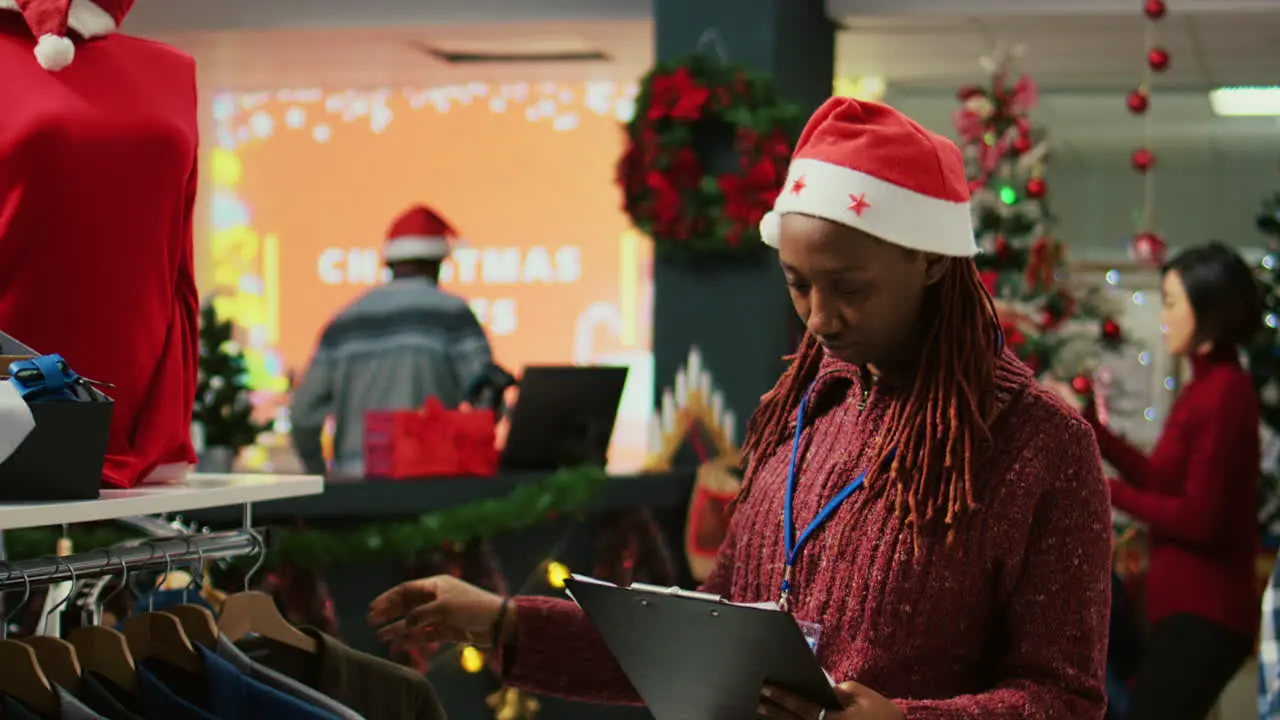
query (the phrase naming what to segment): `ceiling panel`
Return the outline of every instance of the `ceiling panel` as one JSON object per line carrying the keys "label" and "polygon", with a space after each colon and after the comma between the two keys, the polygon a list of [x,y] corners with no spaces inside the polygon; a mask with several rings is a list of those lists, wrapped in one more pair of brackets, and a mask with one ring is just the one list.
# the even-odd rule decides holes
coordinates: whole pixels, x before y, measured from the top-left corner
{"label": "ceiling panel", "polygon": [[[1061,153],[1109,158],[1146,142],[1146,123],[1126,112],[1123,95],[1142,78],[1143,23],[1139,17],[1060,15],[1038,17],[884,17],[852,19],[837,38],[837,72],[845,78],[876,74],[887,79],[889,100],[934,129],[949,135],[957,86],[987,79],[978,60],[998,46],[1024,48],[1017,64],[1035,76],[1042,90],[1042,105],[1032,119],[1049,130]],[[361,29],[163,33],[158,36],[191,52],[199,61],[202,85],[217,90],[323,86],[367,87],[515,81],[635,81],[652,62],[652,22],[646,19],[631,20],[382,27]],[[1225,119],[1212,116],[1205,93],[1216,84],[1280,83],[1280,14],[1237,13],[1219,16],[1171,16],[1161,26],[1164,44],[1173,54],[1173,70],[1157,77],[1151,117],[1151,141],[1158,151],[1202,159],[1207,154],[1280,154],[1280,125],[1272,118]],[[551,43],[598,49],[612,57],[609,62],[451,65],[425,55],[414,46],[436,44],[509,49]]]}

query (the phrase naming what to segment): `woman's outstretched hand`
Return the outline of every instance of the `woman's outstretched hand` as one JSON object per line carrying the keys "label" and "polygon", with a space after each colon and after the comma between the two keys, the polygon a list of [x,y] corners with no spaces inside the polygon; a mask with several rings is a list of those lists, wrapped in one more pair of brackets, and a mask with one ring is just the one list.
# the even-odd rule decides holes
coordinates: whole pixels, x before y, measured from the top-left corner
{"label": "woman's outstretched hand", "polygon": [[[503,639],[494,637],[495,625],[503,606],[502,597],[448,575],[437,576],[405,582],[384,593],[371,602],[368,615],[369,624],[379,628],[378,635],[383,641],[410,644],[441,642],[466,643],[482,647],[492,646]],[[513,626],[513,616],[508,614],[498,632],[505,635]]]}
{"label": "woman's outstretched hand", "polygon": [[904,720],[905,713],[890,700],[860,684],[850,681],[835,686],[836,695],[844,708],[840,710],[829,710],[824,713],[819,705],[772,686],[767,686],[763,689],[757,707],[757,717],[773,720]]}

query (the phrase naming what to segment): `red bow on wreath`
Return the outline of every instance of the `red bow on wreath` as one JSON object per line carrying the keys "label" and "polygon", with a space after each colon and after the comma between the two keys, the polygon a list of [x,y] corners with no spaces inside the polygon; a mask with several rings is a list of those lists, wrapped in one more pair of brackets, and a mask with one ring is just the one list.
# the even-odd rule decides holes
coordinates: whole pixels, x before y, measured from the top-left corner
{"label": "red bow on wreath", "polygon": [[660,120],[666,118],[688,122],[699,120],[703,113],[703,108],[712,93],[706,88],[696,83],[688,67],[680,67],[670,74],[658,75],[653,78],[650,90],[650,106],[646,114],[650,120]]}

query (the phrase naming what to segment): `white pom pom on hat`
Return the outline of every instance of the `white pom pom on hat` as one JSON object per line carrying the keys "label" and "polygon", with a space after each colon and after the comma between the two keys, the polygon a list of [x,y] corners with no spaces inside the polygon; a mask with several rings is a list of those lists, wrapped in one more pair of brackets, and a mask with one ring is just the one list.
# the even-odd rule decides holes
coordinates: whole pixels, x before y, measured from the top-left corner
{"label": "white pom pom on hat", "polygon": [[72,30],[85,41],[114,33],[133,5],[135,0],[0,0],[0,10],[16,10],[20,12],[32,34],[37,39],[33,53],[39,65],[46,70],[52,72],[63,70],[72,63],[76,55],[76,44],[67,34]]}
{"label": "white pom pom on hat", "polygon": [[33,53],[41,67],[52,72],[60,71],[71,64],[75,56],[75,46],[72,40],[64,36],[47,33],[40,36]]}

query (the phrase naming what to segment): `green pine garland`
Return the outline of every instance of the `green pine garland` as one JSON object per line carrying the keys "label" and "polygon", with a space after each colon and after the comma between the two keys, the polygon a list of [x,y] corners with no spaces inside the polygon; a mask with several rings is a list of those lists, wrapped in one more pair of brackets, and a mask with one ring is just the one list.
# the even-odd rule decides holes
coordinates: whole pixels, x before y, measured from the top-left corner
{"label": "green pine garland", "polygon": [[657,65],[642,79],[633,119],[625,127],[630,142],[617,167],[617,180],[624,194],[624,207],[635,226],[653,238],[657,256],[667,260],[751,255],[764,250],[757,225],[770,209],[786,176],[794,136],[802,119],[798,108],[779,99],[771,78],[719,60],[693,56],[679,63]]}
{"label": "green pine garland", "polygon": [[[575,514],[585,511],[603,488],[608,476],[597,467],[565,468],[540,481],[521,485],[505,497],[482,500],[428,512],[412,520],[363,523],[343,530],[273,527],[271,532],[272,548],[267,557],[268,564],[286,564],[297,568],[312,569],[386,559],[400,561],[449,545],[459,547],[503,533],[525,530],[564,514]],[[19,560],[51,555],[61,533],[49,527],[8,531],[3,534],[9,559]],[[69,531],[76,553],[106,547],[140,537],[109,523],[75,526]]]}

